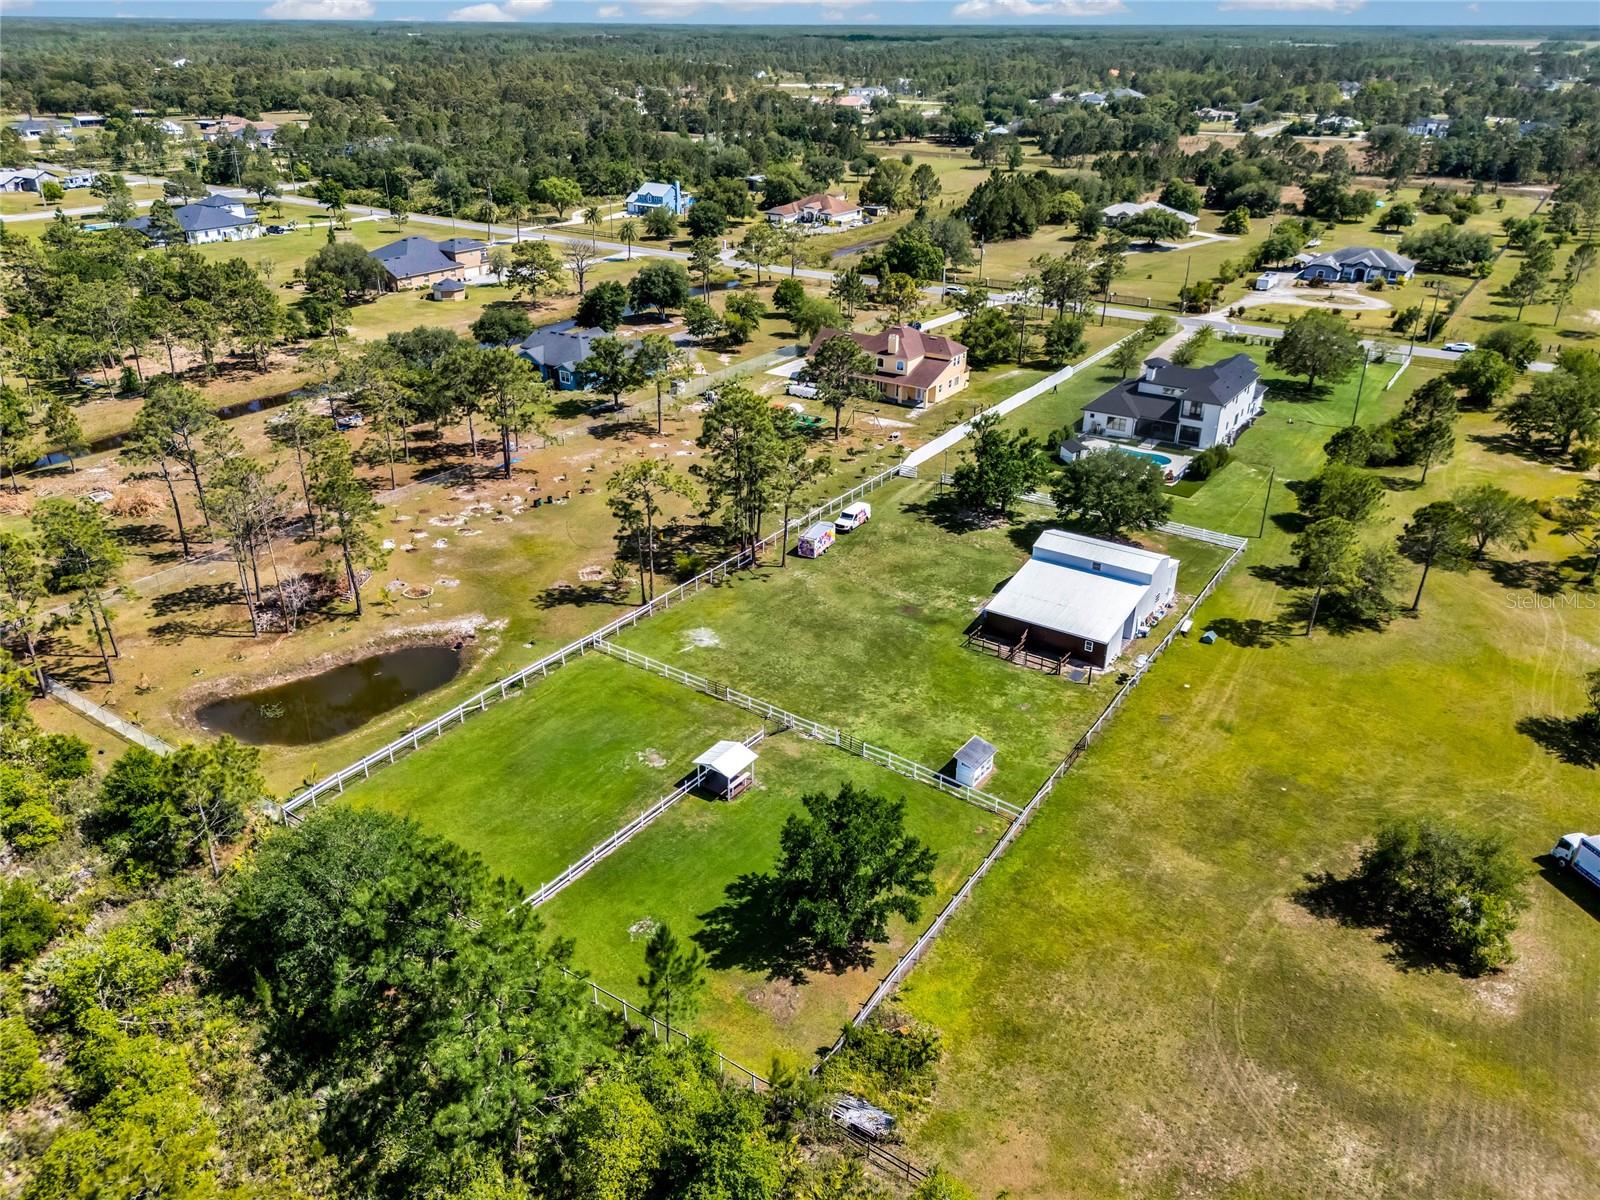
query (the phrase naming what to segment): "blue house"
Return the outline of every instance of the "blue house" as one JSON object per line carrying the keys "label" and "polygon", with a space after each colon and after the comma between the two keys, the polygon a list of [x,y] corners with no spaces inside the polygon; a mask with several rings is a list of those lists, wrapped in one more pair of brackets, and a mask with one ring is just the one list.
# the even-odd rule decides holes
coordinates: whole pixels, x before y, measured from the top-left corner
{"label": "blue house", "polygon": [[589,357],[591,344],[595,339],[605,336],[605,331],[599,328],[575,329],[569,323],[535,330],[517,348],[517,353],[534,364],[542,378],[563,390],[576,390],[583,386],[578,365]]}
{"label": "blue house", "polygon": [[694,203],[694,197],[681,189],[681,185],[676,180],[670,184],[652,181],[644,183],[629,196],[625,203],[626,213],[636,216],[645,215],[656,208],[665,207],[677,216],[683,216]]}
{"label": "blue house", "polygon": [[1369,247],[1343,247],[1314,257],[1300,256],[1298,278],[1309,281],[1359,283],[1381,278],[1390,283],[1400,283],[1412,279],[1417,265],[1415,261],[1386,249]]}

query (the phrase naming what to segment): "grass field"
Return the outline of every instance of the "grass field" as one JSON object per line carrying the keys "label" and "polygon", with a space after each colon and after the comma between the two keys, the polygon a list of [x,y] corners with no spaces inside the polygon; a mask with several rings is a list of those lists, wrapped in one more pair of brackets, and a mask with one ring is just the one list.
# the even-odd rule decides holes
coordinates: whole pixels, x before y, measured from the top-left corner
{"label": "grass field", "polygon": [[[982,601],[1020,567],[1039,531],[1051,523],[1044,510],[1029,511],[1009,527],[956,531],[945,526],[935,481],[892,484],[871,495],[875,519],[818,560],[790,558],[788,567],[754,571],[622,634],[617,641],[686,670],[733,685],[806,717],[829,723],[939,771],[965,739],[978,733],[999,747],[998,769],[985,789],[1017,803],[1026,800],[1108,700],[1113,680],[1084,685],[1026,670],[963,647],[964,634]],[[1195,593],[1224,557],[1218,548],[1176,539],[1166,546],[1183,561],[1179,591]]]}
{"label": "grass field", "polygon": [[[651,826],[540,910],[554,932],[575,939],[577,963],[605,987],[639,1004],[644,995],[637,981],[643,969],[644,921],[667,924],[682,938],[697,937],[713,966],[694,1028],[709,1031],[719,1050],[761,1072],[775,1054],[802,1065],[832,1041],[892,963],[983,856],[1004,828],[1003,819],[836,750],[785,732],[760,744],[756,786],[731,803],[686,797]],[[773,944],[773,915],[757,903],[737,904],[726,891],[741,875],[770,871],[778,856],[778,833],[788,815],[802,811],[800,798],[808,792],[835,791],[846,782],[906,801],[907,830],[936,850],[935,895],[924,902],[920,921],[914,927],[897,918],[891,924],[891,941],[878,947],[872,965],[841,971],[805,971],[801,983],[769,968],[783,948]],[[747,722],[755,719],[730,709],[730,714]]]}
{"label": "grass field", "polygon": [[[1278,472],[1266,533],[1200,615],[1223,639],[1211,647],[1181,640],[1054,795],[901,993],[901,1005],[944,1030],[949,1053],[933,1114],[911,1136],[912,1151],[1015,1197],[1589,1197],[1600,1191],[1598,1094],[1572,1065],[1600,1052],[1600,962],[1593,950],[1600,903],[1536,869],[1511,969],[1478,981],[1397,965],[1372,933],[1315,917],[1294,898],[1309,872],[1346,870],[1383,818],[1404,814],[1445,815],[1505,833],[1531,864],[1563,831],[1588,825],[1596,792],[1594,771],[1566,764],[1525,731],[1581,710],[1579,676],[1600,661],[1600,603],[1576,589],[1575,545],[1543,533],[1532,548],[1477,570],[1432,577],[1419,616],[1400,616],[1382,631],[1326,628],[1304,639],[1299,594],[1280,573],[1296,523],[1287,482],[1316,470],[1324,437],[1348,410],[1343,396],[1291,403],[1269,397],[1267,414],[1240,441],[1233,464],[1176,506],[1175,519],[1254,535],[1270,465]],[[1491,418],[1463,416],[1457,455],[1416,488],[1416,469],[1390,469],[1388,510],[1371,537],[1391,537],[1412,508],[1484,479],[1538,500],[1574,491],[1576,477],[1496,450]],[[1413,366],[1362,418],[1380,420],[1428,373]]]}

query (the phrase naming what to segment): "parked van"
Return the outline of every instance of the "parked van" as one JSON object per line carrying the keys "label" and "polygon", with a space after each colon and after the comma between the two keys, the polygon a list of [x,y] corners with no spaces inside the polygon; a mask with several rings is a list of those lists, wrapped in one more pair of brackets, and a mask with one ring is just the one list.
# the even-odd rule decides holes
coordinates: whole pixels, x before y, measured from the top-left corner
{"label": "parked van", "polygon": [[840,533],[846,533],[854,530],[868,522],[871,518],[871,505],[865,502],[855,502],[845,507],[834,523],[835,530]]}
{"label": "parked van", "polygon": [[1267,291],[1272,289],[1277,284],[1278,278],[1276,274],[1270,273],[1265,273],[1258,277],[1254,284],[1254,290],[1261,291]]}

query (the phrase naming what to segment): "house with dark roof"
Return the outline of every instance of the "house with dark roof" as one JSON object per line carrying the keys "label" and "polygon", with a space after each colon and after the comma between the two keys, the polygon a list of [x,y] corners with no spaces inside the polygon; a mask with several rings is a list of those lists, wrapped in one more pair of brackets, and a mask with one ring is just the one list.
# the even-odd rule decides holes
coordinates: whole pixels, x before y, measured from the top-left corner
{"label": "house with dark roof", "polygon": [[816,336],[808,351],[809,357],[825,342],[839,336],[847,336],[876,360],[876,370],[866,377],[888,401],[909,407],[922,408],[955,394],[967,387],[970,377],[966,346],[951,339],[923,332],[908,325],[893,325],[878,333],[858,333],[824,327]]}
{"label": "house with dark roof", "polygon": [[1140,375],[1123,381],[1084,407],[1081,432],[1125,439],[1149,439],[1201,450],[1220,444],[1231,445],[1262,411],[1266,391],[1253,360],[1241,353],[1206,367],[1178,367],[1159,357],[1147,360]]}
{"label": "house with dark roof", "polygon": [[61,136],[71,128],[69,122],[45,117],[26,117],[10,123],[10,127],[24,140],[36,140],[45,135]]}
{"label": "house with dark roof", "polygon": [[1412,279],[1417,265],[1416,261],[1383,248],[1367,247],[1345,247],[1307,258],[1302,256],[1297,277],[1306,281],[1360,283],[1379,278],[1392,284]]}
{"label": "house with dark roof", "polygon": [[488,244],[475,239],[457,237],[439,241],[412,235],[372,250],[369,254],[385,268],[391,290],[430,288],[445,278],[463,281],[483,275],[487,260]]}
{"label": "house with dark roof", "polygon": [[[172,215],[186,242],[192,245],[251,239],[261,236],[263,229],[257,222],[257,213],[246,206],[243,200],[214,193],[201,200],[173,209]],[[150,216],[144,216],[125,222],[124,227],[143,234],[157,243],[167,240],[161,233],[152,229]]]}
{"label": "house with dark roof", "polygon": [[534,364],[542,378],[563,390],[574,390],[583,386],[579,365],[590,356],[592,342],[605,335],[605,331],[597,327],[578,329],[567,323],[537,329],[518,346],[517,353]]}
{"label": "house with dark roof", "polygon": [[680,183],[675,180],[671,184],[651,181],[642,184],[625,200],[625,210],[629,215],[638,216],[646,215],[657,208],[665,208],[677,216],[685,215],[694,202],[694,197],[682,189]]}

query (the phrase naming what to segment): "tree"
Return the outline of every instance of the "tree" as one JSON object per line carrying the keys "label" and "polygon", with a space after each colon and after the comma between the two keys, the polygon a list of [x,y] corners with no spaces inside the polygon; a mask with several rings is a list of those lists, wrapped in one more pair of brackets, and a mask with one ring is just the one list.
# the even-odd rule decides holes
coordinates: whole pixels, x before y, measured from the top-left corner
{"label": "tree", "polygon": [[1148,209],[1122,222],[1118,228],[1132,239],[1142,241],[1151,246],[1163,241],[1181,241],[1189,236],[1189,225],[1178,215],[1159,209]]}
{"label": "tree", "polygon": [[624,220],[616,227],[616,236],[623,241],[627,249],[626,260],[631,263],[632,247],[639,237],[639,225],[636,220],[629,218]]}
{"label": "tree", "polygon": [[692,238],[719,238],[727,232],[729,225],[728,215],[722,205],[713,200],[703,199],[692,206],[687,215],[686,225]]}
{"label": "tree", "polygon": [[774,261],[777,249],[773,228],[769,222],[762,220],[749,225],[739,245],[740,252],[744,260],[754,266],[756,274],[756,285],[760,286],[762,269]]}
{"label": "tree", "polygon": [[1015,357],[1018,346],[1018,331],[1003,309],[996,307],[986,307],[972,313],[963,323],[959,339],[967,346],[969,363],[972,367],[981,368],[1011,361]]}
{"label": "tree", "polygon": [[995,514],[1009,520],[1018,500],[1042,481],[1048,470],[1048,462],[1041,444],[1024,431],[1006,431],[998,415],[987,413],[974,419],[964,460],[952,474],[952,493],[961,507],[982,515]]}
{"label": "tree", "polygon": [[37,459],[38,451],[30,418],[30,406],[21,394],[9,386],[0,385],[0,469],[11,475],[12,492],[20,494],[21,488],[17,473],[19,467],[27,466]]}
{"label": "tree", "polygon": [[1513,495],[1495,484],[1483,483],[1454,492],[1450,499],[1456,508],[1475,547],[1474,558],[1482,560],[1489,545],[1499,545],[1518,550],[1525,549],[1530,543],[1537,522],[1537,508],[1531,501]]}
{"label": "tree", "polygon": [[1146,352],[1155,339],[1148,331],[1148,326],[1145,326],[1121,340],[1113,351],[1110,357],[1112,365],[1118,369],[1121,377],[1125,379],[1130,374],[1139,370],[1144,362]]}
{"label": "tree", "polygon": [[790,318],[804,301],[807,295],[803,284],[797,278],[791,277],[779,281],[773,292],[773,307]]}
{"label": "tree", "polygon": [[1400,242],[1400,253],[1416,259],[1420,268],[1426,271],[1446,273],[1466,273],[1478,264],[1488,262],[1494,255],[1493,241],[1487,233],[1470,231],[1448,225],[1432,227],[1409,235]]}
{"label": "tree", "polygon": [[1302,486],[1298,498],[1302,510],[1314,521],[1338,516],[1356,526],[1369,522],[1381,506],[1387,493],[1383,484],[1378,478],[1344,462],[1332,461]]}
{"label": "tree", "polygon": [[722,316],[705,300],[698,297],[691,297],[682,306],[685,329],[689,335],[699,340],[704,340],[719,335],[723,329]]}
{"label": "tree", "polygon": [[1085,323],[1081,317],[1056,316],[1047,327],[1044,340],[1044,351],[1046,360],[1053,368],[1067,365],[1084,353],[1088,344],[1084,336]]}
{"label": "tree", "polygon": [[1062,520],[1072,522],[1105,537],[1121,537],[1130,531],[1152,529],[1168,519],[1172,502],[1165,492],[1162,471],[1154,461],[1142,457],[1108,451],[1081,455],[1062,469],[1052,489],[1052,498]]}
{"label": "tree", "polygon": [[64,397],[57,395],[51,397],[46,407],[43,425],[46,441],[55,451],[66,457],[69,470],[75,470],[75,457],[88,451],[88,442],[76,414]]}
{"label": "tree", "polygon": [[262,594],[257,557],[258,545],[265,541],[270,553],[272,524],[281,514],[281,486],[270,481],[267,466],[242,453],[230,431],[227,435],[228,444],[221,453],[212,453],[211,488],[214,526],[220,530],[234,558],[242,595],[250,619],[253,636],[260,636],[258,605]]}
{"label": "tree", "polygon": [[670,309],[682,309],[690,295],[691,285],[687,270],[678,262],[657,260],[645,263],[629,282],[628,292],[631,305],[635,312],[654,307],[664,318]]}
{"label": "tree", "polygon": [[1589,480],[1580,484],[1576,494],[1558,499],[1553,506],[1554,532],[1559,535],[1571,537],[1592,557],[1585,579],[1591,585],[1600,574],[1600,482]]}
{"label": "tree", "polygon": [[644,989],[646,998],[643,1010],[647,1015],[661,1014],[670,1031],[675,1013],[681,1022],[693,1016],[698,1006],[699,994],[705,983],[704,966],[699,950],[693,947],[684,948],[666,924],[657,925],[645,948],[644,955],[646,973],[639,978],[639,986]]}
{"label": "tree", "polygon": [[780,566],[787,567],[788,535],[791,508],[799,495],[827,473],[831,462],[825,457],[809,457],[807,438],[798,434],[791,434],[782,439],[776,455],[773,488],[782,500],[782,529],[784,533],[780,547]]}
{"label": "tree", "polygon": [[703,295],[709,298],[712,277],[719,264],[719,253],[716,241],[710,238],[698,237],[691,242],[688,265],[691,274],[699,276],[702,285]]}
{"label": "tree", "polygon": [[1189,183],[1180,179],[1172,179],[1167,182],[1158,198],[1160,203],[1170,208],[1189,213],[1198,213],[1203,203],[1203,198],[1200,189]]}
{"label": "tree", "polygon": [[565,283],[565,274],[560,257],[550,243],[545,241],[528,241],[515,244],[512,248],[512,259],[507,278],[516,296],[535,299],[544,291],[556,288]]}
{"label": "tree", "polygon": [[580,296],[585,292],[588,273],[605,255],[595,244],[575,241],[567,244],[562,255],[562,261],[575,280]]}
{"label": "tree", "polygon": [[[520,305],[503,303],[489,303],[469,328],[472,337],[480,344],[492,346],[503,346],[522,342],[532,333],[533,325],[527,313]],[[584,323],[580,314],[579,323]]]}
{"label": "tree", "polygon": [[1501,418],[1520,439],[1531,444],[1540,439],[1549,440],[1558,453],[1564,455],[1570,452],[1575,441],[1600,441],[1600,356],[1593,351],[1567,348],[1560,352],[1555,370],[1536,377],[1528,392],[1507,405]]}
{"label": "tree", "polygon": [[1514,324],[1505,324],[1497,327],[1484,337],[1480,349],[1496,352],[1519,373],[1526,370],[1529,364],[1537,358],[1541,347],[1539,336],[1525,326]]}
{"label": "tree", "polygon": [[578,182],[568,178],[551,176],[540,179],[535,186],[534,195],[538,200],[555,210],[558,219],[564,220],[568,211],[577,206],[582,200],[582,189]]}
{"label": "tree", "polygon": [[383,265],[357,242],[336,242],[322,246],[305,264],[304,273],[307,281],[322,281],[338,290],[347,304],[384,290],[387,282],[387,273]]}
{"label": "tree", "polygon": [[1473,555],[1470,526],[1452,501],[1442,500],[1418,508],[1397,538],[1397,548],[1402,555],[1421,565],[1423,569],[1410,610],[1417,611],[1429,573],[1434,568],[1455,571],[1465,569]]}
{"label": "tree", "polygon": [[942,185],[937,174],[930,164],[924,162],[917,165],[911,172],[910,185],[919,202],[924,204],[941,193]]}
{"label": "tree", "polygon": [[1302,577],[1313,590],[1308,611],[1306,635],[1310,636],[1314,630],[1322,598],[1325,592],[1348,585],[1354,572],[1357,552],[1357,528],[1353,522],[1338,516],[1329,516],[1312,522],[1298,536],[1292,546],[1292,551],[1298,558]]}
{"label": "tree", "polygon": [[1268,352],[1268,363],[1288,372],[1306,376],[1308,387],[1314,387],[1319,377],[1334,384],[1349,375],[1362,361],[1363,354],[1358,338],[1347,322],[1330,313],[1310,312],[1290,323]]}
{"label": "tree", "polygon": [[887,941],[889,916],[897,915],[914,924],[920,917],[922,899],[935,893],[931,874],[938,858],[933,850],[905,832],[905,803],[866,792],[847,782],[837,793],[813,792],[801,797],[807,815],[790,814],[780,833],[780,856],[774,879],[796,946],[825,959],[847,960],[856,956],[867,943]]}
{"label": "tree", "polygon": [[1171,358],[1174,365],[1190,367],[1215,338],[1214,328],[1208,324],[1197,327],[1174,351]]}
{"label": "tree", "polygon": [[620,325],[626,313],[628,304],[628,292],[626,287],[618,281],[608,280],[598,284],[583,295],[579,302],[576,314],[577,325],[581,327],[597,327],[609,333]]}
{"label": "tree", "polygon": [[1363,850],[1358,868],[1348,883],[1362,916],[1385,929],[1406,952],[1447,964],[1468,975],[1479,975],[1504,965],[1513,959],[1510,937],[1527,902],[1525,890],[1526,869],[1513,849],[1498,835],[1474,834],[1429,820],[1401,820],[1383,825],[1372,844]]}
{"label": "tree", "polygon": [[471,411],[482,411],[491,418],[500,433],[503,477],[510,480],[512,473],[512,436],[537,427],[550,396],[550,390],[529,360],[505,347],[482,348],[464,345],[452,351],[440,368],[440,375],[451,379],[464,407]]}
{"label": "tree", "polygon": [[914,279],[902,273],[889,273],[881,278],[874,294],[874,302],[886,310],[890,320],[894,323],[902,323],[914,315],[921,307],[923,296]]}
{"label": "tree", "polygon": [[670,460],[648,458],[624,465],[606,482],[613,514],[634,533],[638,552],[642,605],[653,597],[655,572],[655,524],[662,511],[660,502],[669,495],[693,500],[696,492],[691,482],[672,468]]}
{"label": "tree", "polygon": [[634,362],[642,381],[653,384],[656,396],[657,434],[663,434],[663,393],[666,385],[676,379],[686,377],[688,366],[687,361],[669,337],[659,333],[650,333],[643,336],[635,345]]}
{"label": "tree", "polygon": [[[44,615],[41,608],[48,596],[45,561],[37,541],[16,532],[0,531],[0,621],[23,641],[40,697],[47,693],[47,680],[37,651],[37,638]],[[0,650],[0,663],[9,663],[9,656]],[[0,708],[0,716],[11,717]]]}
{"label": "tree", "polygon": [[801,341],[810,342],[823,328],[841,328],[845,323],[844,315],[833,301],[817,297],[807,296],[797,308],[789,315],[796,335]]}
{"label": "tree", "polygon": [[843,410],[853,403],[869,402],[877,397],[878,391],[872,380],[876,367],[874,359],[849,335],[841,333],[822,342],[809,357],[796,376],[797,380],[816,389],[817,399],[834,414],[834,441],[839,441]]}
{"label": "tree", "polygon": [[774,412],[766,399],[738,383],[722,388],[706,413],[697,444],[707,453],[690,471],[703,482],[711,513],[720,513],[727,537],[752,556],[760,539],[761,518],[769,505],[777,473],[782,442],[774,423]]}
{"label": "tree", "polygon": [[207,747],[184,745],[165,758],[139,746],[129,749],[112,765],[101,787],[98,803],[88,823],[92,836],[109,851],[117,870],[138,883],[167,877],[199,861],[203,849],[214,878],[220,876],[219,846],[235,840],[244,830],[249,809],[265,797],[266,789],[260,771],[260,752],[225,735]]}
{"label": "tree", "polygon": [[1235,236],[1245,235],[1250,232],[1250,214],[1244,207],[1237,207],[1228,211],[1219,225],[1219,231],[1224,234]]}
{"label": "tree", "polygon": [[1469,402],[1478,407],[1487,408],[1510,390],[1515,379],[1515,369],[1494,349],[1480,348],[1465,353],[1453,366],[1447,376],[1450,385],[1465,391]]}
{"label": "tree", "polygon": [[892,211],[909,207],[915,195],[910,170],[905,164],[895,159],[884,159],[879,161],[869,178],[861,185],[860,200],[863,204],[883,205]]}
{"label": "tree", "polygon": [[76,590],[80,594],[72,609],[74,617],[89,619],[109,682],[115,682],[106,648],[109,640],[111,656],[120,656],[101,592],[110,586],[124,556],[102,507],[86,499],[48,498],[37,503],[31,519],[46,563],[48,584],[58,593]]}
{"label": "tree", "polygon": [[676,235],[679,223],[677,215],[669,206],[661,205],[653,208],[646,214],[644,225],[646,233],[651,237],[658,240],[670,239]]}
{"label": "tree", "polygon": [[378,507],[369,490],[356,476],[349,442],[331,432],[310,446],[308,469],[312,498],[319,512],[320,524],[317,543],[323,548],[337,548],[341,558],[356,617],[360,618],[364,611],[358,569],[375,568],[388,558],[377,537],[380,519]]}
{"label": "tree", "polygon": [[849,267],[836,274],[830,287],[829,296],[838,303],[846,316],[853,319],[857,309],[867,304],[870,297],[869,289],[859,269],[855,267]]}

